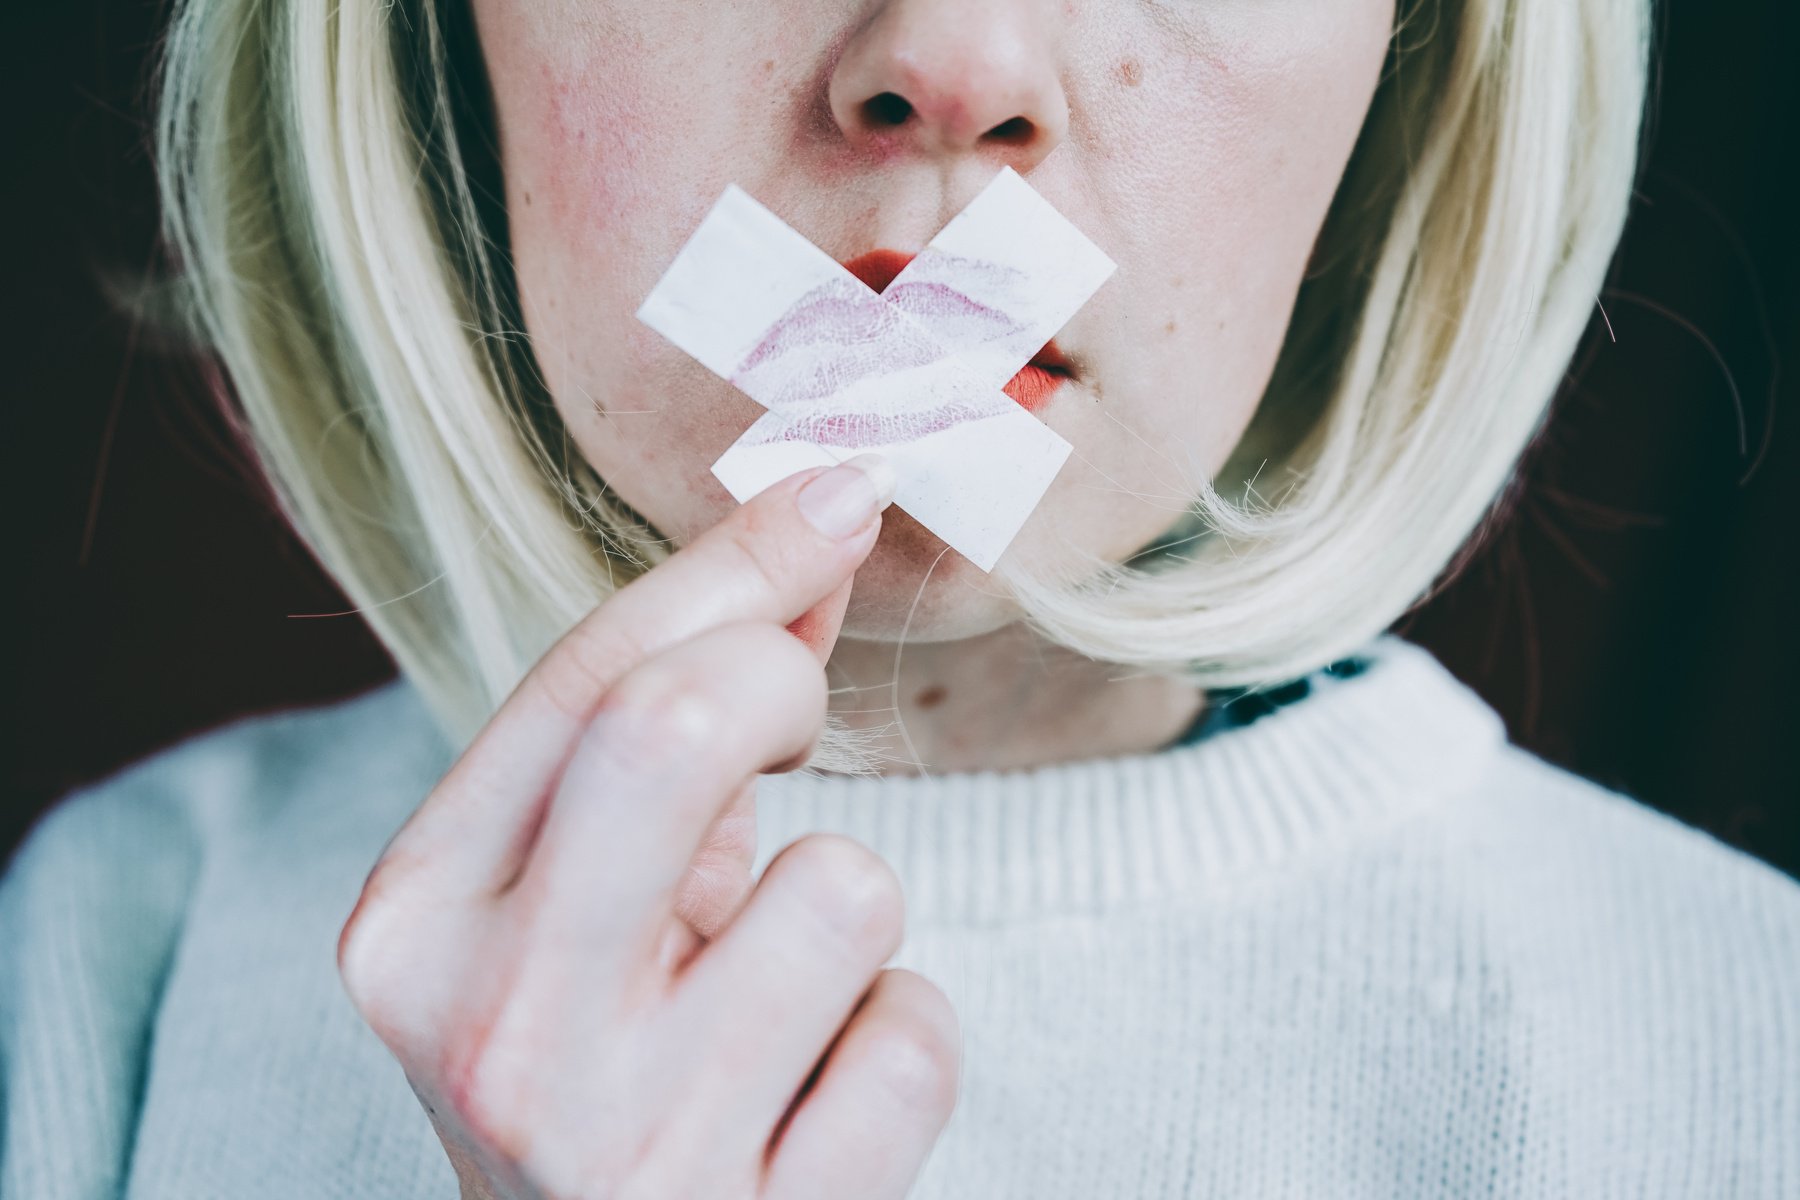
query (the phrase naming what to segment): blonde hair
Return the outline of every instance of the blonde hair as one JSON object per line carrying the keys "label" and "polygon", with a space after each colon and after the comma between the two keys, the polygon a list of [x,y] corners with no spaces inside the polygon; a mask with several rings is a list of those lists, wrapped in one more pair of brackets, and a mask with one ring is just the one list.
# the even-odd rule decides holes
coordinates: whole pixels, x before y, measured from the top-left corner
{"label": "blonde hair", "polygon": [[[670,553],[664,539],[613,495],[576,451],[543,387],[520,329],[491,145],[470,147],[490,126],[482,89],[460,90],[454,64],[480,60],[465,6],[325,0],[179,0],[163,51],[155,145],[165,228],[185,310],[230,377],[247,440],[286,517],[366,618],[459,747],[483,724],[534,661],[587,609]],[[1317,245],[1322,268],[1303,284],[1268,391],[1230,463],[1200,491],[1176,534],[1128,564],[1089,562],[1057,579],[1005,574],[1029,621],[1049,638],[1095,658],[1184,675],[1202,686],[1255,685],[1298,675],[1362,645],[1430,593],[1496,511],[1575,351],[1623,226],[1636,172],[1649,49],[1647,0],[1420,0],[1402,5],[1386,69]],[[828,731],[814,766],[865,767],[841,731]]]}

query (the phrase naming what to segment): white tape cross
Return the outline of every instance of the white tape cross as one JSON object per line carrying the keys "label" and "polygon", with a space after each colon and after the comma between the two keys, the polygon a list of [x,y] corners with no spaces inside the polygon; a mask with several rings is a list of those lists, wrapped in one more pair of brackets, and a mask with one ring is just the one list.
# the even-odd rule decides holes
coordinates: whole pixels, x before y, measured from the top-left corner
{"label": "white tape cross", "polygon": [[1070,444],[1000,390],[1112,274],[1115,264],[1007,167],[879,294],[733,184],[726,189],[637,312],[638,318],[769,410],[713,464],[713,472],[740,502],[797,470],[876,451],[891,459],[900,478],[895,503],[983,570],[991,570],[1070,453]]}

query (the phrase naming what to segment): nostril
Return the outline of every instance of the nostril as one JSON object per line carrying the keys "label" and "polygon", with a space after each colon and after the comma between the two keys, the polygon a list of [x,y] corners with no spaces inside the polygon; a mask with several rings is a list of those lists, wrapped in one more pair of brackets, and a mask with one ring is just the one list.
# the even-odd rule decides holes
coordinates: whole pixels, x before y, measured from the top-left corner
{"label": "nostril", "polygon": [[1023,144],[1032,138],[1035,126],[1026,118],[1016,116],[992,128],[984,135],[984,139],[1009,144]]}
{"label": "nostril", "polygon": [[862,107],[865,119],[872,127],[889,127],[903,125],[913,111],[913,106],[903,97],[893,92],[883,92],[865,101]]}

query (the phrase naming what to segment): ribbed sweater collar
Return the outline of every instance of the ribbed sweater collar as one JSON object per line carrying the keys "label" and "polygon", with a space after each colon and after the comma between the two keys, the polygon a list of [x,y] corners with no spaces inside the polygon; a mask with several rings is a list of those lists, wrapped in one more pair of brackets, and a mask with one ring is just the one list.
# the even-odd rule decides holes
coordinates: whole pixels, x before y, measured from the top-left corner
{"label": "ribbed sweater collar", "polygon": [[1456,794],[1506,741],[1499,716],[1423,649],[1386,634],[1364,650],[1369,669],[1349,679],[1325,679],[1305,698],[1245,726],[1167,750],[1015,770],[865,778],[790,775],[766,778],[759,785],[759,867],[783,844],[814,829],[842,832],[876,849],[893,865],[905,884],[909,920],[981,924],[1027,915],[1095,912],[1202,891],[1306,857],[1342,852],[1366,834]]}
{"label": "ribbed sweater collar", "polygon": [[[879,852],[903,878],[909,923],[981,924],[1058,914],[1094,913],[1230,887],[1305,859],[1348,853],[1360,840],[1437,803],[1450,800],[1487,769],[1507,738],[1501,718],[1424,649],[1385,634],[1360,651],[1368,669],[1343,680],[1316,676],[1309,695],[1244,725],[1165,750],[1022,769],[865,778],[789,775],[764,777],[758,788],[758,871],[781,846],[810,831],[844,832]],[[431,742],[431,766],[440,776],[455,756],[432,724],[423,701],[403,677],[379,690]]]}

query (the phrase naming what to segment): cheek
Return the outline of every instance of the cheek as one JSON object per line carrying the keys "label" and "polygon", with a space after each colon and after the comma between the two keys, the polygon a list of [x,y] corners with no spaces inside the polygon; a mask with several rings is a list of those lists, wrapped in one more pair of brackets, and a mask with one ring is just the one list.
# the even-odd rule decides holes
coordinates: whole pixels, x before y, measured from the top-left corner
{"label": "cheek", "polygon": [[1210,471],[1221,465],[1256,407],[1281,346],[1310,251],[1356,139],[1385,54],[1389,6],[1365,3],[1296,5],[1280,18],[1225,3],[1173,35],[1163,33],[1159,55],[1116,53],[1105,63],[1107,95],[1088,147],[1121,215],[1109,233],[1132,268],[1127,312],[1117,314],[1122,342],[1141,352],[1122,372],[1152,429],[1181,436],[1195,465]]}
{"label": "cheek", "polygon": [[728,509],[731,500],[706,467],[750,419],[745,401],[636,321],[633,313],[665,264],[648,249],[680,240],[675,232],[697,223],[711,197],[705,182],[706,130],[684,103],[703,109],[704,99],[668,95],[648,82],[650,54],[624,54],[611,42],[600,55],[574,49],[526,54],[504,44],[488,51],[500,119],[512,248],[522,313],[545,382],[584,457],[632,507],[652,514],[675,537],[702,526]]}
{"label": "cheek", "polygon": [[[1360,124],[1387,31],[1365,11],[1375,0],[1286,0],[1272,9],[1238,0],[1209,0],[1185,10],[1187,29],[1116,26],[1095,32],[1075,140],[1046,171],[1104,247],[1122,266],[1091,319],[1106,394],[1055,421],[1098,473],[1081,488],[1062,481],[1046,505],[1061,512],[1052,524],[1091,546],[1114,537],[1128,550],[1168,518],[1095,499],[1133,480],[1153,480],[1179,503],[1177,475],[1210,472],[1224,461],[1265,386],[1312,241]],[[714,521],[733,504],[707,467],[762,410],[635,321],[635,308],[726,182],[780,177],[793,151],[766,106],[769,66],[800,55],[720,20],[697,35],[659,6],[617,9],[604,33],[570,34],[575,15],[537,32],[504,15],[485,45],[500,121],[512,250],[525,322],[547,384],[583,455],[625,500],[678,540]]]}

